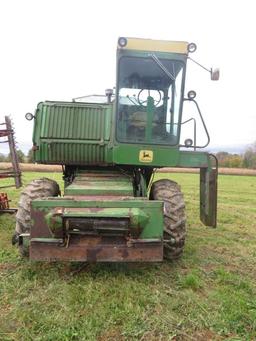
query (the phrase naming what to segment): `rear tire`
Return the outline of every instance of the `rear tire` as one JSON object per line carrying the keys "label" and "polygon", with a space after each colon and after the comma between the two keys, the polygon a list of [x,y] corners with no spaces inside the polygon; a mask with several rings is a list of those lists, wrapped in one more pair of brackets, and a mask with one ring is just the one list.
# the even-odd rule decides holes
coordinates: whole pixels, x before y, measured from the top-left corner
{"label": "rear tire", "polygon": [[[39,178],[41,179],[34,180],[25,187],[21,194],[18,206],[18,210],[16,216],[16,224],[15,231],[14,235],[12,239],[12,243],[14,244],[18,242],[18,238],[21,233],[30,233],[31,227],[31,201],[40,198],[58,196],[60,192],[59,186],[56,181],[46,178]],[[24,245],[19,245],[20,254],[23,256],[29,256],[29,246],[22,244]]]}
{"label": "rear tire", "polygon": [[176,259],[180,257],[183,251],[185,243],[186,228],[185,205],[182,192],[179,185],[175,182],[167,179],[162,179],[164,180],[159,180],[153,183],[150,193],[150,200],[160,200],[164,201],[164,258],[171,260]]}

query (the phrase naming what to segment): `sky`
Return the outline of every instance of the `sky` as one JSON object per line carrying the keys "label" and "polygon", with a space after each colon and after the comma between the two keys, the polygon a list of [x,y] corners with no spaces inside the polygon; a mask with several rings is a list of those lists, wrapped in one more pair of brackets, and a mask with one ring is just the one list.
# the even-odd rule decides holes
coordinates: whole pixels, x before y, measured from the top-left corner
{"label": "sky", "polygon": [[[68,101],[75,97],[93,94],[104,94],[105,89],[115,86],[115,62],[117,40],[119,36],[195,42],[198,50],[191,56],[206,67],[220,68],[220,80],[216,82],[210,80],[210,74],[188,61],[186,91],[195,90],[197,94],[197,99],[211,137],[210,147],[220,146],[233,146],[249,144],[256,140],[256,112],[254,101],[256,72],[254,60],[256,50],[255,37],[256,26],[254,6],[254,1],[246,0],[225,1],[215,0],[160,0],[156,1],[146,0],[110,0],[106,1],[66,0],[9,0],[0,2],[0,42],[1,46],[0,61],[0,123],[4,120],[4,115],[11,115],[14,123],[18,145],[26,152],[32,145],[32,131],[33,123],[25,120],[25,113],[34,111],[38,102],[46,100],[63,100]],[[201,135],[202,142],[205,137]],[[0,144],[2,151],[4,146]]]}

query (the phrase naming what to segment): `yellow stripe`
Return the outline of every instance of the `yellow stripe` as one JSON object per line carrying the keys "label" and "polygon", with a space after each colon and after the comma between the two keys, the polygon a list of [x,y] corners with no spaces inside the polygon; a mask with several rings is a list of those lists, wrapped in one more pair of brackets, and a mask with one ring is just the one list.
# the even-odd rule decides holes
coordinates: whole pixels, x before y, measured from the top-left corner
{"label": "yellow stripe", "polygon": [[[188,54],[187,48],[188,44],[187,42],[177,41],[170,41],[154,40],[148,39],[130,38],[126,38],[127,40],[127,44],[123,49],[139,50],[157,52],[155,51],[164,52],[168,52],[177,53]],[[118,48],[122,49],[119,45]]]}

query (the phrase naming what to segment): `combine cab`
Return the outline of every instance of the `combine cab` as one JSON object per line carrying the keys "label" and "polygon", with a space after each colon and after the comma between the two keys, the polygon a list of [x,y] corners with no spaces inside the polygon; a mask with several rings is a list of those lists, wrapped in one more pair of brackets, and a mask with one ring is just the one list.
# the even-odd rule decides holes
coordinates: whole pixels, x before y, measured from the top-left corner
{"label": "combine cab", "polygon": [[[95,96],[76,99],[71,102],[60,102],[52,101],[40,102],[34,114],[26,114],[27,119],[34,120],[33,147],[36,162],[46,164],[59,164],[63,165],[64,192],[62,196],[56,182],[45,178],[32,181],[22,193],[20,200],[15,233],[13,240],[19,247],[22,254],[27,255],[33,260],[54,261],[58,260],[100,262],[147,262],[178,258],[182,253],[185,241],[185,208],[183,195],[178,184],[168,179],[154,181],[154,169],[168,166],[175,167],[191,167],[200,169],[200,213],[202,222],[208,226],[216,227],[217,167],[215,158],[205,152],[198,151],[194,141],[186,141],[187,150],[182,150],[183,144],[179,143],[182,120],[182,110],[184,101],[195,101],[194,96],[184,97],[186,66],[189,53],[195,49],[195,45],[184,42],[157,41],[129,38],[119,38],[117,49],[117,71],[116,94],[111,90],[106,90],[106,96]],[[211,70],[212,78],[216,77]]]}

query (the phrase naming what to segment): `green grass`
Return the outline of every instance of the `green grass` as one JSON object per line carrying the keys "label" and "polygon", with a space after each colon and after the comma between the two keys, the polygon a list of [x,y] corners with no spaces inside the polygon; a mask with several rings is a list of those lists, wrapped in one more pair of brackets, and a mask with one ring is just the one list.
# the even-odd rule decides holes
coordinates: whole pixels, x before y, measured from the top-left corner
{"label": "green grass", "polygon": [[[205,228],[199,221],[198,194],[199,181],[197,174],[160,174],[156,177],[169,177],[180,183],[185,194],[188,220],[188,232],[184,256],[178,261],[159,264],[101,264],[85,266],[72,263],[34,263],[20,258],[16,248],[11,246],[10,241],[14,226],[14,216],[0,215],[0,340],[43,340],[47,341],[82,340],[249,340],[256,339],[256,241],[256,182],[254,177],[219,176],[219,196],[218,229]],[[25,184],[35,178],[46,176],[51,177],[61,182],[61,174],[24,173],[23,179]],[[14,207],[17,203],[20,191],[13,189],[8,192]]]}

